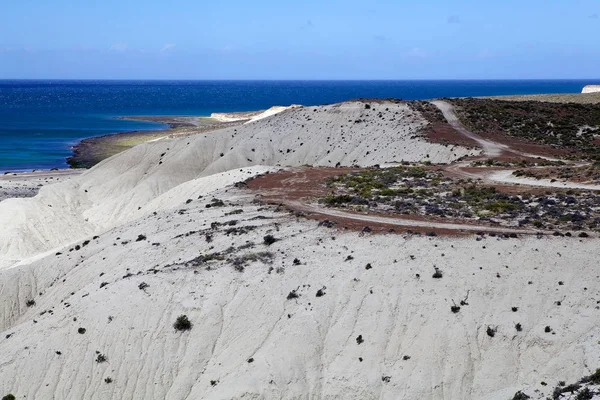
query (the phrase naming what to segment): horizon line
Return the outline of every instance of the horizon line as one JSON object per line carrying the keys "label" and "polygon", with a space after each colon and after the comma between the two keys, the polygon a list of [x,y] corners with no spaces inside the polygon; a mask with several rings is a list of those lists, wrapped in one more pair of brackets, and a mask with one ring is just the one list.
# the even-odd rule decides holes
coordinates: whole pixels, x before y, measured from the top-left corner
{"label": "horizon line", "polygon": [[0,78],[0,82],[9,81],[135,81],[139,82],[156,81],[187,82],[337,82],[355,82],[359,81],[376,82],[392,82],[415,81],[470,81],[474,82],[493,81],[593,81],[600,82],[600,78],[475,78],[471,79],[467,78],[421,78],[375,79],[363,78],[341,79],[304,79],[300,78],[288,79],[269,79],[247,78],[223,79],[190,79],[168,78],[146,78],[142,79],[136,78]]}

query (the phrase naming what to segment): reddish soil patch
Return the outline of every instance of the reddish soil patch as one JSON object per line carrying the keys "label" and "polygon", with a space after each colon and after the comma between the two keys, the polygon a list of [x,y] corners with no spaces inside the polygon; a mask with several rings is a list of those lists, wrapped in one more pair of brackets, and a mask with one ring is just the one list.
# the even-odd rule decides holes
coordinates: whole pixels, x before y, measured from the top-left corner
{"label": "reddish soil patch", "polygon": [[[478,135],[487,140],[506,145],[521,152],[538,155],[541,157],[552,157],[557,158],[573,156],[578,153],[572,149],[558,148],[547,145],[538,144],[522,139],[508,136],[501,133],[485,133]],[[434,122],[425,128],[424,132],[428,140],[434,143],[455,145],[470,148],[479,148],[478,143],[455,130],[450,124],[441,122]],[[535,161],[536,157],[526,157],[513,153],[510,150],[505,152],[501,156],[493,158],[502,161],[518,161],[522,160]]]}
{"label": "reddish soil patch", "polygon": [[[356,168],[315,168],[305,167],[263,175],[247,182],[247,187],[257,192],[260,197],[260,201],[267,204],[278,205],[283,207],[291,212],[312,220],[334,222],[336,228],[362,232],[366,231],[372,233],[410,233],[429,234],[433,232],[440,235],[473,235],[473,230],[448,229],[433,227],[403,226],[373,221],[365,221],[320,213],[307,205],[331,193],[325,184],[325,180],[330,177],[363,170]],[[446,224],[461,224],[462,221],[434,218],[426,218],[422,216],[372,212],[370,215],[409,221],[423,221]],[[350,210],[342,210],[349,215],[366,215]],[[498,235],[511,229],[498,227]],[[473,222],[469,222],[469,226],[478,225]],[[514,188],[522,192],[523,188]]]}
{"label": "reddish soil patch", "polygon": [[339,175],[347,174],[353,172],[362,171],[358,168],[307,168],[309,167],[282,171],[264,175],[256,178],[248,182],[247,186],[251,189],[259,192],[263,201],[273,204],[277,204],[282,203],[286,200],[299,200],[310,201],[328,195],[329,191],[324,183],[327,178]]}
{"label": "reddish soil patch", "polygon": [[429,125],[425,130],[426,137],[431,142],[442,144],[449,144],[472,148],[477,148],[478,146],[477,142],[463,135],[457,131],[450,125],[448,123],[434,122]]}
{"label": "reddish soil patch", "polygon": [[[521,152],[547,157],[556,157],[556,158],[572,156],[577,154],[576,150],[570,149],[553,147],[553,146],[537,144],[523,139],[513,137],[500,133],[478,133],[478,135],[485,139],[506,145]],[[499,158],[504,161],[526,159],[512,153],[508,153]]]}

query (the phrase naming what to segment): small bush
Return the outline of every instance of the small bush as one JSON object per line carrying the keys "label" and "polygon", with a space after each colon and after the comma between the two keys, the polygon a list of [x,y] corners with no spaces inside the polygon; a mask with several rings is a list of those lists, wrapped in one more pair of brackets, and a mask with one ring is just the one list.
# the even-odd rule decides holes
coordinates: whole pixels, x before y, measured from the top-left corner
{"label": "small bush", "polygon": [[98,363],[103,363],[107,361],[107,357],[103,354],[99,353],[97,356],[96,361]]}
{"label": "small bush", "polygon": [[109,384],[113,382],[113,379],[109,377],[108,377],[104,379],[105,383]]}
{"label": "small bush", "polygon": [[36,304],[35,300],[31,299],[26,301],[26,305],[27,307],[31,307],[35,305]]}
{"label": "small bush", "polygon": [[279,239],[276,238],[272,235],[267,235],[263,237],[264,245],[265,243],[268,247],[269,246],[278,241]]}
{"label": "small bush", "polygon": [[176,330],[181,331],[186,331],[191,329],[192,327],[192,323],[191,323],[186,315],[180,315],[176,320],[176,321],[173,326]]}
{"label": "small bush", "polygon": [[222,200],[214,198],[213,197],[210,204],[206,204],[205,208],[217,207],[221,207],[225,206],[225,204]]}
{"label": "small bush", "polygon": [[581,385],[577,384],[571,384],[567,386],[566,386],[563,388],[558,388],[557,392],[558,392],[559,395],[563,393],[573,393],[577,391],[581,388]]}
{"label": "small bush", "polygon": [[594,394],[590,389],[586,387],[579,392],[575,398],[575,400],[591,400],[594,398]]}
{"label": "small bush", "polygon": [[324,204],[330,206],[334,206],[343,204],[348,203],[352,201],[354,197],[350,195],[329,195],[319,201],[323,203]]}
{"label": "small bush", "polygon": [[287,300],[289,300],[294,299],[299,297],[299,296],[296,291],[297,290],[291,290],[287,296]]}
{"label": "small bush", "polygon": [[12,394],[8,394],[4,396],[3,395],[2,400],[14,400],[17,398]]}
{"label": "small bush", "polygon": [[600,385],[600,369],[597,369],[595,373],[588,377],[589,381],[590,382],[597,385]]}
{"label": "small bush", "polygon": [[436,267],[434,267],[435,269],[435,271],[433,275],[431,276],[435,279],[441,279],[443,276],[443,274],[441,270]]}
{"label": "small bush", "polygon": [[521,323],[517,323],[515,326],[515,329],[519,332],[523,331],[522,330],[522,326]]}
{"label": "small bush", "polygon": [[496,329],[490,326],[488,326],[486,330],[487,335],[491,337],[494,337],[496,333]]}
{"label": "small bush", "polygon": [[515,205],[506,201],[498,201],[490,203],[489,203],[485,205],[485,209],[491,211],[495,213],[503,213],[507,212],[514,211],[516,207]]}
{"label": "small bush", "polygon": [[78,328],[78,333],[80,334],[84,334],[86,333],[86,329],[82,327]]}
{"label": "small bush", "polygon": [[529,396],[525,394],[520,391],[518,391],[514,396],[512,399],[513,400],[525,400],[530,399],[530,396]]}

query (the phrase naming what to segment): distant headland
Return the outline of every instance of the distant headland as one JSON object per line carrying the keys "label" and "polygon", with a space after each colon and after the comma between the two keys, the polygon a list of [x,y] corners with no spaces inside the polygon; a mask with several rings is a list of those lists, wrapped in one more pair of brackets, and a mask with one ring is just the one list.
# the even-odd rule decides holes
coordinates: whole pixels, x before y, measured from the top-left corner
{"label": "distant headland", "polygon": [[600,91],[600,85],[588,85],[583,88],[582,93],[599,93]]}

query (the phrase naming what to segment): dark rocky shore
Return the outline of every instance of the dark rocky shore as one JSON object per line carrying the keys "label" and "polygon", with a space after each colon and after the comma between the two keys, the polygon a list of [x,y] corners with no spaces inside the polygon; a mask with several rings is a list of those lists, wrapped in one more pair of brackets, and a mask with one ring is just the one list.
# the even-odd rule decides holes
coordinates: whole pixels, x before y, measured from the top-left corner
{"label": "dark rocky shore", "polygon": [[213,120],[209,118],[197,117],[163,116],[133,116],[122,119],[149,121],[162,123],[168,125],[168,129],[158,130],[125,132],[84,139],[73,147],[73,156],[68,158],[67,162],[71,168],[90,168],[105,159],[137,145],[159,139],[203,133],[241,124],[246,121],[226,122],[226,123]]}

